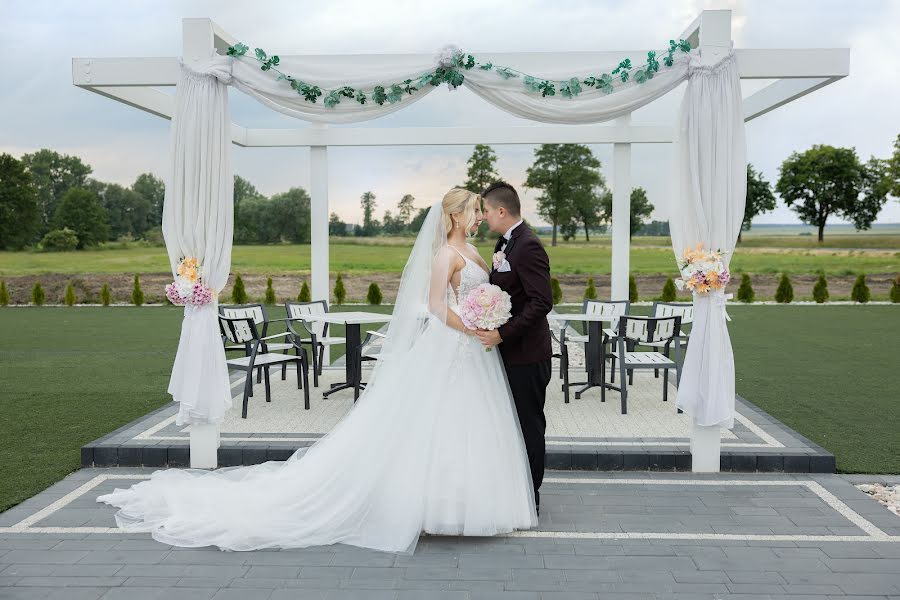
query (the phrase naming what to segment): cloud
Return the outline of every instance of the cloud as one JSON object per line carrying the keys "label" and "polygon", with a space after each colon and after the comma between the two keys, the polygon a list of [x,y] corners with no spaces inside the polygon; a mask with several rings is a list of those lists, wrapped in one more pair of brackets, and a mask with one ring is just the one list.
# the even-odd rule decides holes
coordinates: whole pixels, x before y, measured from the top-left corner
{"label": "cloud", "polygon": [[[900,47],[895,24],[900,22],[900,3],[861,0],[852,5],[836,0],[781,3],[740,0],[636,0],[631,2],[474,0],[423,4],[406,0],[378,5],[367,0],[333,1],[326,4],[289,2],[227,3],[209,0],[57,3],[46,0],[6,0],[0,7],[7,81],[13,82],[0,97],[0,114],[13,116],[0,124],[0,148],[18,154],[46,147],[80,155],[93,165],[96,177],[127,184],[141,171],[163,173],[168,145],[168,122],[78,88],[71,84],[71,58],[91,56],[175,56],[181,49],[180,19],[206,15],[245,42],[285,54],[433,52],[450,42],[474,52],[557,51],[652,48],[679,34],[705,8],[730,8],[733,12],[733,31],[737,47],[852,47],[851,77],[750,122],[748,126],[748,158],[774,183],[780,162],[792,152],[819,143],[856,147],[861,157],[886,156],[900,125],[895,99],[900,96],[900,82],[891,69]],[[440,198],[449,187],[464,181],[470,146],[391,148],[332,148],[329,153],[331,207],[349,222],[359,219],[359,194],[370,189],[379,196],[379,214],[406,193],[414,193],[420,206]],[[439,90],[410,108],[362,126],[368,127],[530,124],[484,103],[467,90]],[[285,148],[234,149],[235,170],[268,195],[309,183],[309,150]],[[671,153],[668,145],[636,145],[633,150],[633,182],[646,188],[658,219],[666,216],[667,181],[663,174]],[[496,146],[500,175],[519,187],[526,215],[535,220],[535,191],[522,188],[535,148],[527,146]],[[236,121],[256,127],[296,127],[306,125],[262,107],[238,92],[231,92],[231,105]],[[633,123],[671,123],[680,95],[672,94],[635,113]],[[794,222],[795,214],[781,206],[759,222]],[[611,146],[593,146],[611,183]],[[881,221],[900,221],[900,203],[893,202],[882,212]]]}

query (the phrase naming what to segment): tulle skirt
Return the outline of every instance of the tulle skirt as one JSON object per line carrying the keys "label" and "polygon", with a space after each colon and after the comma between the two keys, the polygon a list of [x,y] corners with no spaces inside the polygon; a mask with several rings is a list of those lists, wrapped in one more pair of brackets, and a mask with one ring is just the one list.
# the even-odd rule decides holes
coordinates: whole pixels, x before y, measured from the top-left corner
{"label": "tulle skirt", "polygon": [[386,551],[413,552],[421,532],[452,535],[488,536],[537,526],[528,458],[498,351],[486,352],[477,340],[433,320],[407,357],[385,360],[359,400],[331,432],[310,447],[299,450],[286,461],[214,470],[174,469],[155,471],[149,480],[96,498],[117,508],[116,525],[128,531],[144,531],[160,542],[185,547],[216,546],[226,550],[245,551],[266,548],[295,548],[340,543]]}

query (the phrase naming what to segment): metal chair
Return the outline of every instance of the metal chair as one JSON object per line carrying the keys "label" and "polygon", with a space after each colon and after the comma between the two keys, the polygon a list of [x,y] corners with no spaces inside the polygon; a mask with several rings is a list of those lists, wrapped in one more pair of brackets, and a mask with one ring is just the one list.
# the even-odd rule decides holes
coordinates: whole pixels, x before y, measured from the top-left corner
{"label": "metal chair", "polygon": [[[278,334],[268,335],[268,327],[271,321],[265,306],[259,303],[239,305],[219,305],[219,314],[228,318],[251,318],[259,330],[261,326],[260,338],[263,343],[261,347],[261,352],[280,352],[293,349],[293,345],[288,338],[287,332]],[[243,351],[247,357],[251,348],[247,345],[240,346],[236,345],[230,346],[226,345],[225,351]],[[261,367],[257,372],[257,383],[261,383],[262,373]],[[286,365],[283,365],[282,374],[282,380],[286,380]],[[279,339],[283,341],[274,341]]]}
{"label": "metal chair", "polygon": [[[621,396],[621,413],[627,415],[627,386],[633,383],[633,371],[639,369],[664,370],[663,393],[663,402],[668,400],[668,373],[671,368],[676,369],[676,385],[680,380],[681,371],[680,364],[680,331],[681,317],[676,315],[667,317],[648,317],[626,316],[620,317],[617,332],[617,349],[611,353],[618,361],[621,381],[618,388]],[[675,351],[675,361],[671,360],[666,354],[654,351],[635,352],[636,345],[648,345],[661,341],[666,352],[674,343]],[[600,394],[605,395],[605,387],[603,387]]]}
{"label": "metal chair", "polygon": [[[249,396],[253,396],[253,369],[261,369],[264,373],[266,402],[271,402],[271,393],[269,368],[274,365],[281,365],[285,370],[287,363],[296,362],[298,389],[303,389],[305,410],[310,408],[310,401],[308,381],[308,373],[309,369],[306,349],[301,347],[299,343],[294,346],[300,351],[298,355],[293,355],[274,352],[260,352],[264,342],[252,317],[243,317],[231,318],[220,315],[219,320],[220,331],[225,342],[245,347],[250,346],[251,350],[247,356],[226,360],[227,367],[245,371],[246,373],[242,406],[242,418],[247,418]],[[295,335],[290,333],[291,338],[296,339]]]}
{"label": "metal chair", "polygon": [[[602,337],[601,344],[605,346],[609,344],[610,350],[607,354],[608,357],[614,348],[615,340],[617,336],[618,318],[624,315],[627,315],[630,309],[630,301],[626,300],[614,301],[584,300],[582,310],[583,314],[598,314],[610,320],[610,327],[602,328]],[[587,343],[587,335],[585,335],[583,341]],[[611,373],[611,382],[614,382],[614,377]]]}
{"label": "metal chair", "polygon": [[[680,334],[680,343],[681,349],[684,349],[689,340],[690,332],[684,330],[685,326],[693,322],[694,307],[692,302],[666,302],[658,301],[653,303],[651,315],[657,317],[680,316],[682,330]],[[665,344],[661,342],[657,342],[649,344],[639,344],[657,348],[664,348]],[[668,349],[664,349],[664,354],[668,357]],[[659,373],[657,369],[654,374],[658,379]]]}
{"label": "metal chair", "polygon": [[325,346],[337,345],[346,343],[346,337],[328,336],[329,323],[306,321],[303,317],[314,314],[326,314],[330,311],[326,300],[319,300],[310,302],[286,302],[285,306],[289,322],[294,321],[300,321],[308,336],[301,339],[299,343],[311,346],[314,386],[318,387],[318,378],[322,373]]}

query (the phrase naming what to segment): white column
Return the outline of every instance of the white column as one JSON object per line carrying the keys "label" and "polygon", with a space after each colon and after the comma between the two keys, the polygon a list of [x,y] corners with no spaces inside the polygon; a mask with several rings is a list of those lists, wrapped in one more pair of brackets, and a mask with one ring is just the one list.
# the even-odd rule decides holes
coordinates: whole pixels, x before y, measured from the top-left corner
{"label": "white column", "polygon": [[[329,271],[329,234],[328,171],[327,146],[321,145],[310,146],[310,185],[311,207],[311,295],[313,300],[330,300]],[[330,365],[330,345],[324,352],[324,361],[325,365]]]}
{"label": "white column", "polygon": [[[628,286],[630,254],[630,197],[632,185],[631,176],[631,143],[615,143],[613,157],[613,186],[612,233],[611,300],[627,300],[629,296],[628,291]],[[630,114],[616,120],[616,124],[627,127],[631,120]]]}
{"label": "white column", "polygon": [[[189,64],[201,62],[208,59],[213,51],[214,37],[211,21],[207,19],[183,19],[183,60]],[[206,468],[211,469],[218,467],[217,450],[220,444],[219,428],[218,424],[190,425],[190,468]]]}
{"label": "white column", "polygon": [[[699,36],[701,60],[708,64],[718,61],[721,56],[730,50],[731,42],[731,10],[706,10],[701,13],[700,20]],[[690,448],[692,456],[692,472],[720,472],[721,438],[721,431],[719,426],[704,426],[692,423]]]}

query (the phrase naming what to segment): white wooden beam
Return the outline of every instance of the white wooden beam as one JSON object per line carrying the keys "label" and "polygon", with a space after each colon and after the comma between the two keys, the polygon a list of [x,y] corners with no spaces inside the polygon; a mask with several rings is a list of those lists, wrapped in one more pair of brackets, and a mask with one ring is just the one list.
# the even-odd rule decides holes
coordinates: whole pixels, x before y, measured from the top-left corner
{"label": "white wooden beam", "polygon": [[328,169],[328,155],[326,146],[319,145],[310,147],[310,182],[311,216],[311,295],[313,300],[330,300],[329,279],[329,232]]}
{"label": "white wooden beam", "polygon": [[72,76],[74,85],[83,87],[90,86],[176,86],[180,69],[177,57],[145,57],[143,58],[72,58]]}
{"label": "white wooden beam", "polygon": [[741,79],[772,79],[795,78],[842,77],[849,76],[850,48],[819,48],[817,49],[742,49],[736,50],[740,75]]}
{"label": "white wooden beam", "polygon": [[[613,148],[613,183],[611,273],[611,301],[629,300],[630,248],[630,200],[632,185],[631,162],[631,143],[614,143]],[[627,126],[631,119],[629,114],[616,120],[620,126]]]}
{"label": "white wooden beam", "polygon": [[744,120],[749,121],[788,103],[841,79],[840,77],[826,78],[784,79],[774,82],[743,100]]}
{"label": "white wooden beam", "polygon": [[286,129],[247,129],[246,146],[261,147],[288,147],[321,145],[332,146],[394,146],[413,145],[417,146],[438,145],[511,144],[574,143],[590,144],[605,143],[670,143],[673,139],[674,131],[671,127],[657,126],[555,126],[457,127],[403,127],[393,128],[351,127],[320,129],[310,128]]}

